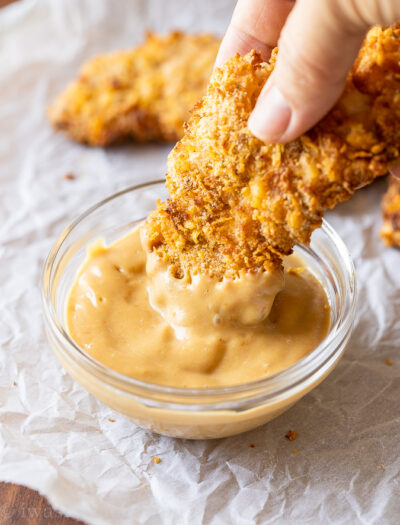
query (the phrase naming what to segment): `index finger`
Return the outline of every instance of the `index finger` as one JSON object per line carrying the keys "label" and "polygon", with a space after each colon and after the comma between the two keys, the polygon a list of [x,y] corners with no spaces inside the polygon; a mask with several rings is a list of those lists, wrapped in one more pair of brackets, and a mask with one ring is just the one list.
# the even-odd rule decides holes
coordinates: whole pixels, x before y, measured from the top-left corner
{"label": "index finger", "polygon": [[216,66],[223,64],[226,60],[237,53],[243,55],[253,49],[255,49],[261,53],[264,59],[268,59],[272,50],[277,44],[281,30],[285,22],[288,15],[295,4],[295,0],[238,0],[230,24],[222,41],[216,60]]}

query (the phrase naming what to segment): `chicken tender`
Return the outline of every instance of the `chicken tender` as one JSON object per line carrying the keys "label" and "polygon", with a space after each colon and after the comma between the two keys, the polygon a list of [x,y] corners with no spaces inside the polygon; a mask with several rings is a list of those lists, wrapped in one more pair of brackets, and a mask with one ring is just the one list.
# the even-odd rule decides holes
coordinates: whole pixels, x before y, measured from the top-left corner
{"label": "chicken tender", "polygon": [[219,39],[209,34],[190,35],[175,31],[164,37],[149,33],[145,42],[133,50],[98,56],[84,65],[77,80],[72,83],[55,101],[49,109],[49,118],[55,128],[63,131],[74,140],[96,146],[104,146],[127,137],[140,141],[177,141],[183,134],[183,123],[188,119],[190,109],[205,92],[219,45]]}
{"label": "chicken tender", "polygon": [[295,243],[309,243],[312,231],[320,226],[324,211],[351,197],[354,191],[386,173],[399,157],[400,135],[400,24],[389,28],[374,27],[368,34],[355,64],[348,77],[344,92],[332,110],[315,126],[300,138],[285,145],[263,143],[250,133],[247,122],[259,94],[274,67],[276,50],[269,62],[264,62],[257,52],[253,51],[243,57],[236,55],[213,73],[206,95],[197,105],[186,127],[186,133],[169,155],[167,181],[170,199],[161,203],[146,222],[145,239],[148,249],[157,253],[160,259],[169,263],[174,274],[178,277],[189,274],[206,273],[219,278],[236,276],[243,271],[271,270],[280,267],[282,258],[291,253]]}
{"label": "chicken tender", "polygon": [[381,236],[386,245],[400,247],[400,180],[391,175],[389,182],[389,187],[387,192],[384,196],[382,202],[382,209],[384,222],[381,231]]}

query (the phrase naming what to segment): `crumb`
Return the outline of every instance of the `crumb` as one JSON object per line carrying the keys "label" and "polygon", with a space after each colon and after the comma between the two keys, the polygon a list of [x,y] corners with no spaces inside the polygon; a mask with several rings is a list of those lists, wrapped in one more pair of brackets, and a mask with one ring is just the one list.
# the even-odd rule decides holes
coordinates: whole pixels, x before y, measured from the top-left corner
{"label": "crumb", "polygon": [[17,386],[17,382],[15,381],[13,381],[13,386]]}
{"label": "crumb", "polygon": [[153,459],[154,463],[159,464],[161,461],[159,457],[158,456],[154,456]]}
{"label": "crumb", "polygon": [[67,180],[74,180],[76,179],[76,175],[70,172],[64,175],[64,178]]}
{"label": "crumb", "polygon": [[255,445],[253,443],[249,443],[248,447],[249,446],[251,448],[255,448]]}
{"label": "crumb", "polygon": [[115,419],[111,418],[108,418],[108,421],[113,423],[114,421],[115,423]]}
{"label": "crumb", "polygon": [[299,451],[297,449],[293,449],[293,454],[298,454]]}
{"label": "crumb", "polygon": [[102,430],[98,429],[100,430],[97,430],[98,433],[102,433]]}
{"label": "crumb", "polygon": [[382,467],[382,465],[378,465],[376,466],[377,470],[380,470],[385,471],[385,468]]}
{"label": "crumb", "polygon": [[298,434],[297,432],[293,430],[289,430],[285,436],[289,441],[293,441],[297,438]]}
{"label": "crumb", "polygon": [[390,359],[386,359],[385,362],[386,365],[391,366],[392,364],[392,360]]}
{"label": "crumb", "polygon": [[145,488],[147,487],[147,485],[142,483],[142,487]]}

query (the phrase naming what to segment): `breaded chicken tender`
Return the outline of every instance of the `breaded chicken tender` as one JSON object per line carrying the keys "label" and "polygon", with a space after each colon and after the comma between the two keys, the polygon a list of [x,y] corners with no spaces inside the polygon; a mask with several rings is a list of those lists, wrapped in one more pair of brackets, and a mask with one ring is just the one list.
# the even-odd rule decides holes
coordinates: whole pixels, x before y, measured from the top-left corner
{"label": "breaded chicken tender", "polygon": [[389,187],[387,192],[384,196],[382,202],[382,209],[384,222],[381,231],[381,237],[387,246],[395,246],[400,247],[400,180],[391,175],[389,182]]}
{"label": "breaded chicken tender", "polygon": [[167,185],[171,199],[160,203],[145,225],[145,239],[148,250],[157,252],[160,259],[167,262],[177,277],[200,272],[219,278],[236,276],[243,271],[273,270],[280,267],[282,258],[291,253],[295,243],[309,243],[313,230],[320,226],[324,211],[351,197],[354,191],[386,173],[399,159],[400,133],[400,24],[389,28],[374,27],[368,34],[355,64],[348,77],[344,92],[334,108],[313,128],[298,139],[285,145],[265,144],[249,133],[247,122],[261,89],[274,67],[276,52],[267,64],[255,50],[243,57],[235,56],[214,72],[205,96],[197,105],[187,125],[185,135],[169,155]]}
{"label": "breaded chicken tender", "polygon": [[183,134],[183,123],[188,119],[191,108],[205,92],[219,45],[219,39],[209,34],[190,35],[179,32],[173,32],[164,37],[150,33],[143,44],[132,50],[99,56],[86,63],[80,72],[78,79],[71,83],[49,108],[49,118],[55,128],[63,131],[74,140],[96,146],[104,146],[127,137],[140,141],[177,141]]}

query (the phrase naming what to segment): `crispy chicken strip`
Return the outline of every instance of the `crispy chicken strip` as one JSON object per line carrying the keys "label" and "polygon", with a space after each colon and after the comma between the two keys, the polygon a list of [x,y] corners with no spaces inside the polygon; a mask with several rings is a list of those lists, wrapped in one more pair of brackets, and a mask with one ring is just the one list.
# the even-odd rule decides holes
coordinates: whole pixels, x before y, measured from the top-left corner
{"label": "crispy chicken strip", "polygon": [[219,278],[236,276],[242,271],[270,270],[280,267],[282,258],[291,253],[295,243],[309,243],[312,231],[320,225],[324,211],[351,197],[354,191],[386,173],[391,165],[398,161],[400,141],[400,24],[389,28],[374,27],[368,34],[358,58],[350,74],[343,94],[333,109],[312,129],[298,139],[285,145],[265,144],[253,136],[247,128],[247,121],[262,87],[273,69],[276,53],[267,64],[255,50],[243,57],[235,56],[213,73],[206,96],[198,103],[186,128],[186,133],[170,154],[168,162],[167,185],[171,199],[160,203],[146,223],[145,238],[148,249],[156,252],[161,259],[169,263],[177,277],[200,272]]}
{"label": "crispy chicken strip", "polygon": [[67,88],[55,101],[49,109],[49,118],[55,128],[63,131],[74,140],[97,146],[104,146],[129,136],[138,141],[177,141],[183,134],[183,123],[188,119],[191,108],[205,92],[219,45],[219,39],[209,34],[190,35],[174,31],[165,37],[149,33],[145,42],[133,50],[98,56],[84,65],[77,80],[70,84]]}
{"label": "crispy chicken strip", "polygon": [[382,209],[384,222],[381,231],[381,236],[386,245],[391,246],[396,246],[400,247],[400,180],[391,175],[389,182],[389,187],[387,192],[384,196],[382,202]]}

